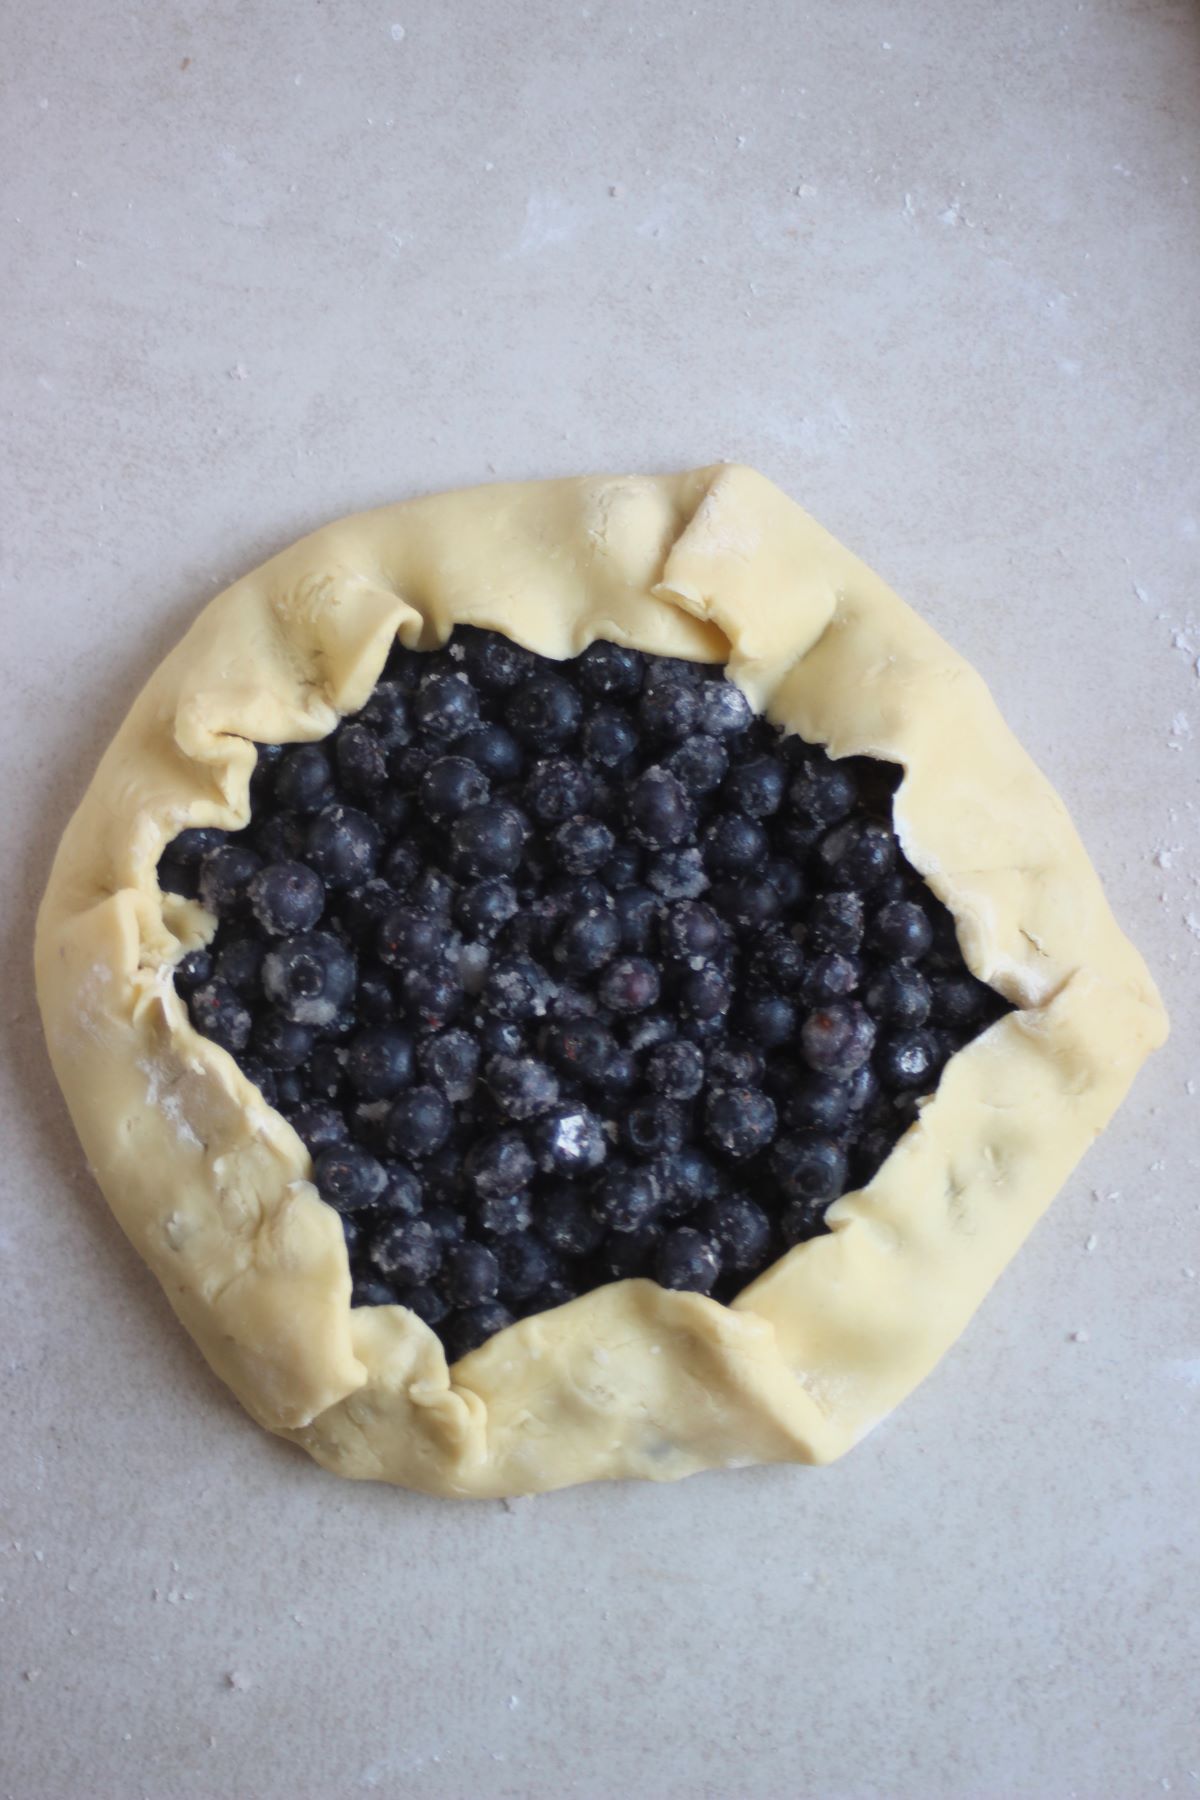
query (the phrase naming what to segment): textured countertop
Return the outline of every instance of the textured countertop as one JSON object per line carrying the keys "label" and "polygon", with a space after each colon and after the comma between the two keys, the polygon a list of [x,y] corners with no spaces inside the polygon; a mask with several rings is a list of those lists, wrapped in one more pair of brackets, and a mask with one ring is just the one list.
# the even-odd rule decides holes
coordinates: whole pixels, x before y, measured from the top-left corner
{"label": "textured countertop", "polygon": [[[340,1796],[992,1800],[1200,1793],[1197,1471],[1200,1466],[1200,814],[1200,229],[1200,14],[1181,0],[662,3],[234,4],[20,6],[8,0],[0,118],[3,422],[4,801],[0,893],[5,979],[0,1241],[0,1791],[21,1800],[340,1800]],[[572,1492],[530,1502],[458,1505],[338,1482],[253,1427],[211,1377],[112,1222],[84,1167],[42,1049],[28,966],[33,915],[55,840],[132,695],[208,595],[324,518],[418,492],[505,476],[689,466],[725,456],[759,465],[869,561],[986,675],[1014,728],[1057,784],[1173,1011],[1174,1035],[938,1374],[843,1464]]]}

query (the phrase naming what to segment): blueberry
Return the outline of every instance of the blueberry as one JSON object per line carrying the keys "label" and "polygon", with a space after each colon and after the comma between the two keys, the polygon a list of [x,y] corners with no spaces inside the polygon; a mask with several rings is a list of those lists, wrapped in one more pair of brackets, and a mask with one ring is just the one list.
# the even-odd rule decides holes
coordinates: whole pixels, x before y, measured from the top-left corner
{"label": "blueberry", "polygon": [[605,1227],[619,1233],[632,1232],[643,1227],[656,1216],[663,1201],[658,1183],[647,1169],[616,1166],[608,1171],[596,1192],[594,1209]]}
{"label": "blueberry", "polygon": [[243,1054],[238,1057],[239,1068],[247,1080],[259,1090],[264,1101],[270,1106],[275,1106],[277,1102],[276,1072],[254,1057]]}
{"label": "blueberry", "polygon": [[308,931],[318,922],[325,905],[325,887],[315,870],[300,862],[286,861],[267,865],[253,874],[247,889],[250,909],[258,925],[270,936],[288,936]]}
{"label": "blueberry", "polygon": [[357,1094],[368,1100],[389,1099],[412,1082],[414,1061],[412,1037],[408,1032],[395,1026],[374,1026],[358,1032],[347,1046],[344,1063],[346,1078]]}
{"label": "blueberry", "polygon": [[[275,1097],[273,1102],[277,1107],[290,1113],[305,1101],[305,1085],[300,1075],[295,1072],[272,1071],[274,1077]],[[333,1117],[341,1117],[335,1112]]]}
{"label": "blueberry", "polygon": [[461,1103],[469,1099],[475,1090],[480,1056],[479,1044],[475,1036],[460,1027],[438,1032],[423,1039],[418,1048],[418,1059],[422,1072],[429,1083],[439,1088],[452,1103]]}
{"label": "blueberry", "polygon": [[491,1195],[480,1199],[475,1214],[477,1227],[487,1238],[494,1239],[528,1231],[533,1221],[533,1204],[529,1191],[519,1191],[511,1194]]}
{"label": "blueberry", "polygon": [[427,1085],[410,1088],[395,1102],[387,1115],[386,1136],[389,1149],[394,1155],[407,1159],[424,1159],[443,1147],[449,1138],[454,1122],[452,1110],[446,1099],[437,1089]]}
{"label": "blueberry", "polygon": [[252,1024],[251,1014],[233,989],[224,983],[213,980],[193,990],[189,1002],[189,1011],[192,1024],[198,1032],[231,1054],[245,1049],[250,1039]]}
{"label": "blueberry", "polygon": [[520,904],[515,886],[507,877],[498,877],[473,883],[461,891],[455,901],[455,921],[469,938],[484,942],[491,942],[503,926],[517,914]]}
{"label": "blueberry", "polygon": [[387,1186],[387,1177],[383,1165],[367,1152],[352,1144],[339,1144],[319,1152],[314,1161],[314,1180],[322,1199],[341,1212],[353,1213],[373,1206]]}
{"label": "blueberry", "polygon": [[377,967],[364,970],[358,981],[354,1004],[355,1013],[364,1024],[385,1023],[394,1017],[396,1010],[396,1002],[385,970]]}
{"label": "blueberry", "polygon": [[706,963],[698,968],[689,968],[681,975],[677,990],[678,1001],[683,1012],[698,1020],[707,1020],[723,1016],[732,1004],[733,990],[729,978],[715,964]]}
{"label": "blueberry", "polygon": [[530,677],[514,690],[505,707],[505,722],[520,741],[537,749],[562,747],[573,738],[579,727],[582,715],[582,703],[574,687],[562,675],[548,671]]}
{"label": "blueberry", "polygon": [[215,977],[229,986],[244,997],[253,998],[258,988],[265,952],[263,944],[251,938],[236,937],[224,942],[217,954],[214,966]]}
{"label": "blueberry", "polygon": [[468,1152],[463,1165],[466,1177],[475,1193],[482,1197],[517,1193],[529,1183],[535,1171],[534,1160],[521,1135],[515,1131],[506,1131],[478,1141]]}
{"label": "blueberry", "polygon": [[288,1019],[318,1027],[330,1025],[355,992],[356,966],[353,954],[341,940],[326,932],[316,931],[283,942],[269,952],[263,961],[262,982],[264,993]]}
{"label": "blueberry", "polygon": [[663,1216],[673,1220],[680,1219],[700,1206],[719,1197],[724,1184],[722,1175],[710,1158],[698,1147],[688,1144],[677,1151],[653,1161],[649,1171],[657,1183],[661,1195]]}
{"label": "blueberry", "polygon": [[759,822],[743,813],[730,812],[716,815],[702,833],[702,850],[706,866],[711,872],[719,874],[742,874],[757,868],[765,861],[768,849],[766,833]]}
{"label": "blueberry", "polygon": [[351,1306],[355,1308],[369,1306],[377,1306],[395,1304],[397,1297],[391,1287],[383,1281],[372,1278],[356,1278],[352,1285]]}
{"label": "blueberry", "polygon": [[414,1313],[428,1326],[435,1328],[444,1320],[449,1310],[448,1303],[437,1289],[426,1282],[401,1289],[396,1295],[396,1302]]}
{"label": "blueberry", "polygon": [[455,1315],[444,1332],[448,1360],[452,1362],[464,1357],[514,1322],[512,1314],[496,1300],[490,1300],[461,1310]]}
{"label": "blueberry", "polygon": [[747,981],[752,988],[771,993],[792,994],[801,987],[805,970],[805,954],[798,942],[784,930],[777,928],[765,935],[751,954],[747,967]]}
{"label": "blueberry", "polygon": [[751,1087],[710,1090],[705,1111],[706,1130],[709,1140],[730,1157],[740,1160],[752,1156],[771,1142],[776,1130],[776,1108],[765,1092]]}
{"label": "blueberry", "polygon": [[424,1216],[445,1248],[462,1242],[466,1234],[466,1221],[462,1213],[449,1204],[435,1204],[426,1208]]}
{"label": "blueberry", "polygon": [[875,1050],[874,1065],[882,1086],[891,1092],[918,1091],[931,1091],[936,1082],[942,1062],[936,1037],[929,1030],[916,1029],[889,1033],[881,1041]]}
{"label": "blueberry", "polygon": [[484,1009],[496,1018],[521,1022],[545,1015],[552,990],[552,982],[544,969],[530,957],[507,956],[493,959],[488,969],[481,1000]]}
{"label": "blueberry", "polygon": [[594,973],[609,964],[622,944],[622,931],[619,913],[615,910],[596,909],[567,918],[558,936],[553,953],[554,960],[572,974]]}
{"label": "blueberry", "polygon": [[698,798],[714,792],[720,785],[729,767],[729,755],[725,744],[717,737],[696,733],[673,749],[664,761],[664,765],[676,778],[689,795]]}
{"label": "blueberry", "polygon": [[590,1085],[599,1085],[604,1078],[616,1049],[612,1034],[603,1023],[593,1018],[580,1017],[547,1026],[543,1035],[544,1054],[566,1076]]}
{"label": "blueberry", "polygon": [[806,1070],[788,1092],[783,1103],[784,1118],[789,1127],[827,1133],[836,1132],[844,1123],[852,1110],[853,1090],[850,1082]]}
{"label": "blueberry", "polygon": [[687,1128],[687,1114],[679,1101],[659,1095],[635,1104],[624,1113],[621,1122],[622,1139],[628,1148],[640,1158],[646,1159],[676,1152],[682,1148]]}
{"label": "blueberry", "polygon": [[456,951],[456,939],[443,920],[415,906],[405,904],[386,914],[378,929],[376,945],[381,960],[390,967],[402,969],[414,968],[425,969],[444,962]]}
{"label": "blueberry", "polygon": [[334,792],[333,772],[326,751],[316,744],[301,744],[285,752],[278,766],[274,782],[275,801],[279,807],[300,814],[316,813],[332,800]]}
{"label": "blueberry", "polygon": [[862,1007],[854,1000],[834,1002],[808,1015],[801,1026],[800,1045],[805,1060],[814,1071],[840,1077],[851,1075],[870,1056],[875,1040],[875,1026]]}
{"label": "blueberry", "polygon": [[868,934],[870,947],[886,958],[914,961],[924,956],[932,946],[933,932],[928,916],[917,903],[896,898],[883,905],[872,919]]}
{"label": "blueberry", "polygon": [[213,971],[213,958],[207,949],[198,948],[186,953],[174,966],[172,973],[177,992],[186,996],[211,979]]}
{"label": "blueberry", "polygon": [[600,1253],[601,1264],[615,1280],[652,1277],[661,1238],[659,1225],[652,1222],[628,1231],[614,1231],[607,1236]]}
{"label": "blueberry", "polygon": [[465,1002],[465,993],[457,970],[447,964],[428,968],[410,967],[401,976],[400,987],[406,1013],[420,1030],[439,1031],[459,1015]]}
{"label": "blueberry", "polygon": [[310,825],[305,844],[305,858],[328,888],[341,889],[352,888],[367,880],[374,874],[381,847],[380,829],[368,815],[354,808],[334,804],[319,813]]}
{"label": "blueberry", "polygon": [[510,783],[518,780],[523,772],[525,758],[522,748],[513,735],[501,725],[493,723],[479,726],[459,739],[456,746],[457,754],[473,763],[490,780],[499,783]]}
{"label": "blueberry", "polygon": [[771,1167],[780,1189],[788,1200],[827,1204],[843,1191],[846,1179],[846,1162],[844,1154],[834,1140],[815,1132],[806,1132],[779,1138],[771,1153]]}
{"label": "blueberry", "polygon": [[198,874],[196,869],[187,867],[176,860],[168,849],[161,857],[157,866],[157,879],[160,890],[165,894],[169,893],[192,899],[196,898],[198,885]]}
{"label": "blueberry", "polygon": [[765,1060],[761,1051],[753,1045],[733,1039],[709,1049],[706,1055],[706,1071],[708,1082],[715,1087],[757,1087],[762,1083],[765,1067]]}
{"label": "blueberry", "polygon": [[446,1253],[444,1258],[446,1294],[454,1305],[471,1307],[494,1297],[499,1288],[500,1268],[496,1255],[484,1245],[468,1240],[453,1246]]}
{"label": "blueberry", "polygon": [[537,659],[533,653],[499,632],[484,629],[458,627],[453,642],[460,644],[465,654],[465,664],[475,686],[485,693],[495,695],[506,693],[531,676],[537,668]]}
{"label": "blueberry", "polygon": [[506,1302],[517,1303],[528,1299],[558,1275],[558,1263],[549,1246],[531,1231],[506,1235],[495,1249],[500,1268],[500,1292]]}
{"label": "blueberry", "polygon": [[848,891],[836,891],[818,895],[811,906],[806,923],[806,942],[811,951],[818,952],[828,951],[849,954],[857,952],[863,940],[865,911],[861,895]]}
{"label": "blueberry", "polygon": [[690,1227],[682,1226],[672,1231],[663,1239],[657,1258],[655,1273],[660,1285],[669,1289],[709,1294],[717,1279],[721,1267],[719,1253],[712,1239]]}
{"label": "blueberry", "polygon": [[797,1024],[796,1006],[784,995],[750,994],[742,1004],[737,1021],[738,1029],[747,1037],[767,1050],[778,1048],[793,1038]]}
{"label": "blueberry", "polygon": [[482,1057],[497,1055],[520,1056],[526,1047],[521,1022],[484,1016],[479,1022],[477,1032]]}
{"label": "blueberry", "polygon": [[412,734],[412,715],[407,693],[401,683],[384,680],[377,684],[370,698],[357,717],[359,723],[369,730],[386,751],[402,747],[410,741]]}
{"label": "blueberry", "polygon": [[995,996],[986,985],[967,973],[935,975],[932,982],[932,1016],[938,1024],[958,1030],[965,1030],[978,1026],[994,1004]]}
{"label": "blueberry", "polygon": [[541,758],[534,766],[523,786],[521,796],[523,804],[534,819],[543,824],[555,824],[575,815],[586,813],[592,802],[595,789],[594,780],[585,768],[565,756]]}
{"label": "blueberry", "polygon": [[599,707],[585,721],[581,735],[581,746],[584,757],[603,768],[616,769],[626,762],[637,747],[637,733],[627,715],[613,708]]}
{"label": "blueberry", "polygon": [[712,901],[741,937],[754,940],[776,923],[783,909],[777,888],[764,876],[747,876],[734,880],[727,880],[714,884],[711,893]]}
{"label": "blueberry", "polygon": [[643,953],[650,949],[653,937],[653,931],[660,903],[656,895],[650,889],[637,885],[622,888],[614,897],[615,911],[619,932],[619,947],[627,952]]}
{"label": "blueberry", "polygon": [[777,757],[766,755],[749,758],[732,769],[722,791],[722,799],[731,811],[761,819],[774,815],[782,805],[787,786],[787,769]]}
{"label": "blueberry", "polygon": [[693,846],[687,849],[662,851],[653,854],[648,861],[646,880],[655,893],[668,902],[696,898],[709,888],[710,883],[701,852]]}
{"label": "blueberry", "polygon": [[813,826],[829,826],[845,818],[852,810],[859,798],[853,773],[849,768],[822,757],[804,763],[792,782],[788,792],[788,805],[793,814],[802,821]]}
{"label": "blueberry", "polygon": [[764,879],[775,890],[784,913],[794,911],[806,897],[807,885],[803,873],[794,860],[771,856],[763,866],[762,874]]}
{"label": "blueberry", "polygon": [[752,1271],[761,1267],[767,1256],[771,1242],[771,1224],[764,1209],[746,1196],[735,1196],[714,1201],[707,1206],[702,1216],[703,1232],[716,1244],[723,1268],[739,1272]]}
{"label": "blueberry", "polygon": [[381,1215],[397,1218],[414,1219],[422,1215],[423,1197],[421,1184],[412,1170],[402,1163],[387,1161],[384,1163],[386,1184],[377,1201],[377,1209]]}
{"label": "blueberry", "polygon": [[297,1070],[307,1064],[313,1052],[314,1034],[311,1027],[290,1020],[275,1012],[267,1012],[254,1025],[251,1041],[254,1053],[266,1067],[272,1070]]}
{"label": "blueberry", "polygon": [[331,1147],[345,1144],[348,1134],[346,1122],[341,1112],[329,1105],[316,1102],[304,1102],[290,1109],[288,1116],[289,1122],[313,1157]]}
{"label": "blueberry", "polygon": [[426,1221],[402,1219],[382,1226],[371,1240],[371,1259],[377,1271],[401,1285],[420,1285],[431,1281],[442,1263],[443,1247],[432,1227]]}
{"label": "blueberry", "polygon": [[181,832],[169,843],[169,850],[172,860],[184,868],[196,869],[209,854],[223,846],[226,841],[226,834],[219,829],[208,827],[192,827]]}
{"label": "blueberry", "polygon": [[627,803],[627,815],[630,829],[635,841],[652,850],[670,849],[684,844],[693,831],[695,823],[694,804],[677,777],[662,767],[654,766],[635,778],[630,788]]}
{"label": "blueberry", "polygon": [[335,747],[338,777],[342,790],[361,798],[370,796],[385,785],[389,773],[384,748],[367,727],[360,723],[350,723],[341,728],[337,736]]}
{"label": "blueberry", "polygon": [[858,956],[836,952],[826,952],[818,955],[807,965],[802,982],[803,995],[810,1007],[817,1007],[846,997],[857,989],[862,977],[862,966]]}
{"label": "blueberry", "polygon": [[454,821],[450,832],[449,855],[452,868],[460,877],[477,878],[512,874],[518,869],[528,829],[527,823],[521,812],[510,804],[493,800],[489,803],[471,808]]}
{"label": "blueberry", "polygon": [[615,845],[614,835],[607,825],[581,814],[561,823],[553,833],[551,841],[555,859],[569,874],[592,875],[606,863]]}
{"label": "blueberry", "polygon": [[719,955],[727,943],[727,930],[712,906],[702,901],[686,900],[670,906],[663,915],[660,928],[660,941],[664,956],[691,964],[694,959],[708,960]]}
{"label": "blueberry", "polygon": [[427,654],[406,646],[397,639],[390,649],[383,677],[384,684],[394,687],[407,694],[414,693],[430,662]]}
{"label": "blueberry", "polygon": [[425,860],[417,846],[409,842],[401,842],[391,846],[385,854],[382,864],[382,878],[398,896],[406,896],[425,871]]}
{"label": "blueberry", "polygon": [[699,689],[699,727],[703,732],[721,738],[733,737],[747,730],[755,715],[745,695],[727,678],[718,677],[704,682]]}
{"label": "blueberry", "polygon": [[544,1173],[566,1176],[586,1173],[600,1166],[606,1158],[608,1145],[600,1119],[587,1107],[576,1104],[556,1108],[537,1119],[530,1129],[530,1141],[538,1166]]}
{"label": "blueberry", "polygon": [[490,798],[490,783],[486,774],[464,755],[456,754],[438,758],[424,771],[418,784],[418,802],[425,816],[434,824],[443,824],[460,816],[472,807],[481,805]]}
{"label": "blueberry", "polygon": [[704,1083],[705,1065],[703,1053],[696,1045],[681,1041],[662,1043],[651,1051],[646,1064],[646,1081],[655,1092],[676,1100],[686,1100],[696,1097]]}
{"label": "blueberry", "polygon": [[559,1083],[552,1070],[534,1058],[497,1056],[488,1062],[485,1074],[487,1085],[498,1109],[507,1117],[517,1121],[526,1121],[551,1110],[559,1101]]}
{"label": "blueberry", "polygon": [[422,680],[412,706],[417,725],[429,738],[450,744],[475,727],[479,718],[478,698],[465,674],[437,670],[427,674]]}
{"label": "blueberry", "polygon": [[630,698],[640,690],[644,673],[644,660],[640,653],[608,642],[596,641],[585,650],[576,665],[581,685],[591,694],[600,698]]}
{"label": "blueberry", "polygon": [[642,854],[638,847],[627,842],[617,844],[600,873],[600,877],[606,889],[615,896],[620,892],[637,885],[640,879],[642,864]]}
{"label": "blueberry", "polygon": [[645,957],[633,955],[618,957],[605,968],[598,985],[598,991],[601,1001],[614,1012],[629,1014],[641,1011],[655,1004],[660,994],[660,977],[655,965]]}
{"label": "blueberry", "polygon": [[687,738],[697,726],[701,710],[698,691],[684,680],[651,676],[643,685],[637,708],[638,720],[647,737],[662,743],[676,744]]}
{"label": "blueberry", "polygon": [[677,1022],[665,1012],[657,1011],[632,1015],[626,1022],[626,1041],[630,1049],[639,1052],[650,1050],[675,1038],[677,1034]]}
{"label": "blueberry", "polygon": [[209,853],[200,865],[198,887],[200,901],[207,911],[223,916],[231,912],[243,898],[253,877],[261,865],[261,860],[256,852],[243,845],[227,844]]}
{"label": "blueberry", "polygon": [[590,1255],[598,1246],[604,1234],[604,1222],[575,1188],[565,1184],[550,1188],[540,1196],[537,1208],[537,1228],[546,1243],[563,1256],[577,1258]]}
{"label": "blueberry", "polygon": [[899,853],[896,839],[888,826],[873,820],[852,819],[836,827],[823,838],[818,848],[819,863],[834,886],[857,890],[874,887],[892,871]]}
{"label": "blueberry", "polygon": [[869,1013],[878,1021],[909,1029],[923,1025],[929,1016],[932,997],[929,984],[919,971],[904,965],[882,969],[869,983],[864,994],[864,1002]]}

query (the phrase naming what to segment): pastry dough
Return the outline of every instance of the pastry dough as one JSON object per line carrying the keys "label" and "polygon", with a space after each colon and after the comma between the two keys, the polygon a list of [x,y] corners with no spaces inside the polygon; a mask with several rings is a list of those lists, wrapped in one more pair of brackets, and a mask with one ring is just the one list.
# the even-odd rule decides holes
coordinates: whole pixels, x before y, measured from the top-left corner
{"label": "pastry dough", "polygon": [[[779,490],[750,469],[721,465],[673,477],[583,479],[486,488],[396,505],[326,526],[215,598],[137,698],[62,840],[38,921],[37,982],[51,1055],[89,1161],[116,1215],[212,1365],[257,1419],[336,1471],[462,1497],[519,1494],[605,1477],[675,1478],[712,1465],[837,1458],[921,1381],[952,1342],[1167,1030],[1164,1009],[1139,955],[1120,933],[1062,803],[1008,731],[980,678],[868,570]],[[400,1306],[353,1309],[340,1217],[317,1197],[307,1150],[222,1050],[196,1034],[172,985],[172,963],[211,934],[214,921],[195,904],[159,891],[155,869],[164,845],[186,826],[242,827],[257,741],[317,740],[368,699],[393,640],[432,649],[460,622],[493,627],[549,658],[576,656],[596,636],[727,667],[757,709],[838,757],[866,753],[904,766],[894,814],[904,852],[954,914],[967,964],[1017,1007],[952,1059],[935,1094],[873,1180],[829,1209],[830,1234],[799,1244],[728,1306],[641,1280],[614,1283],[508,1328],[448,1370],[438,1337]]]}

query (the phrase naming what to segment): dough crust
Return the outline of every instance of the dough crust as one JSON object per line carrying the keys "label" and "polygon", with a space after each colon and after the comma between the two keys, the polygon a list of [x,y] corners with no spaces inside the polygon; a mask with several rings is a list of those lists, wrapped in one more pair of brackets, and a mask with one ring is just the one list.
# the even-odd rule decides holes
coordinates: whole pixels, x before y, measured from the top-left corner
{"label": "dough crust", "polygon": [[[114,1212],[211,1364],[258,1420],[337,1472],[457,1496],[511,1496],[601,1478],[673,1479],[713,1465],[836,1459],[908,1393],[944,1354],[1166,1032],[1165,1010],[1141,958],[1120,932],[1062,803],[1007,729],[980,677],[871,572],[771,483],[746,467],[716,466],[670,477],[579,479],[478,489],[396,505],[329,525],[271,560],[210,603],[135,701],[62,839],[37,924],[37,984],[51,1056],[87,1156]],[[905,853],[955,915],[967,964],[1018,1007],[950,1061],[937,1092],[869,1185],[831,1207],[830,1234],[796,1247],[727,1306],[640,1280],[615,1283],[507,1329],[449,1369],[435,1333],[401,1307],[353,1310],[340,1218],[317,1197],[305,1147],[221,1050],[195,1033],[171,982],[172,963],[214,929],[199,906],[159,891],[155,869],[164,844],[185,826],[244,826],[255,741],[317,740],[368,699],[395,636],[426,649],[442,644],[458,621],[499,629],[548,658],[573,657],[597,636],[699,661],[722,661],[759,710],[838,756],[875,754],[905,767],[894,810]]]}

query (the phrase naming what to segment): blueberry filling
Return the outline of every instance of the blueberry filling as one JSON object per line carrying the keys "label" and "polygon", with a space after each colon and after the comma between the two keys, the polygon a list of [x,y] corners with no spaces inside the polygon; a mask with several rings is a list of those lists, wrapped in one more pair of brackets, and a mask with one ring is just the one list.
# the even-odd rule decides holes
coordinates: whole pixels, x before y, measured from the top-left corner
{"label": "blueberry filling", "polygon": [[212,943],[181,958],[174,979],[196,1029],[229,1051],[310,1148],[318,1191],[343,1219],[357,1305],[404,1304],[436,1330],[454,1358],[513,1321],[630,1275],[727,1300],[793,1245],[822,1232],[829,1203],[876,1172],[953,1055],[1006,1009],[961,961],[952,920],[904,857],[891,822],[897,768],[864,758],[838,761],[760,718],[722,672],[598,642],[571,662],[551,663],[495,633],[462,628],[441,652],[395,650],[367,705],[321,745],[261,746],[245,830],[188,829],[166,847],[158,869],[162,889],[200,900],[219,920]]}

